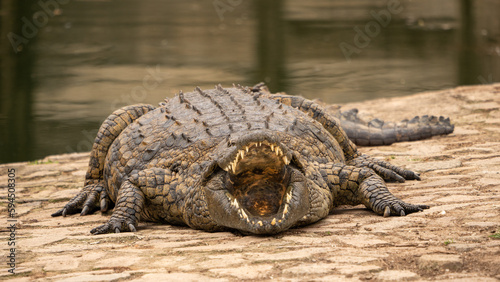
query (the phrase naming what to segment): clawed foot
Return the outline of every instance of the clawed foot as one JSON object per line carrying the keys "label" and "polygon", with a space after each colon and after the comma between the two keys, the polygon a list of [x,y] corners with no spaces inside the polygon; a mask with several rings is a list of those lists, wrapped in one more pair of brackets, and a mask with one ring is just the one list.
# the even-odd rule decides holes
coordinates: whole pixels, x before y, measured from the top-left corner
{"label": "clawed foot", "polygon": [[415,205],[406,203],[393,195],[387,188],[381,177],[373,172],[371,176],[367,178],[361,183],[360,188],[361,197],[365,206],[371,209],[375,212],[386,217],[393,215],[396,216],[404,216],[408,214],[428,209],[429,205]]}
{"label": "clawed foot", "polygon": [[95,235],[100,234],[110,233],[131,232],[136,232],[136,224],[130,219],[112,217],[107,223],[98,227],[92,229],[90,232],[91,233]]}
{"label": "clawed foot", "polygon": [[362,155],[350,161],[349,163],[357,167],[367,167],[372,169],[385,180],[388,181],[405,182],[405,180],[421,180],[419,174],[412,171],[401,168],[384,161],[375,159],[370,157],[366,155]]}
{"label": "clawed foot", "polygon": [[405,216],[408,214],[416,212],[423,211],[423,209],[427,209],[430,207],[427,205],[415,205],[406,203],[402,201],[398,200],[399,201],[392,201],[386,204],[384,209],[383,210],[383,215],[384,217],[388,217],[392,215],[399,216]]}
{"label": "clawed foot", "polygon": [[[106,190],[101,184],[92,184],[86,186],[72,199],[61,209],[51,215],[52,217],[63,216],[63,217],[80,212],[80,215],[85,215],[90,214],[94,212],[100,208],[101,212],[104,212],[108,210],[109,200]],[[98,197],[100,205],[97,205],[97,201]]]}

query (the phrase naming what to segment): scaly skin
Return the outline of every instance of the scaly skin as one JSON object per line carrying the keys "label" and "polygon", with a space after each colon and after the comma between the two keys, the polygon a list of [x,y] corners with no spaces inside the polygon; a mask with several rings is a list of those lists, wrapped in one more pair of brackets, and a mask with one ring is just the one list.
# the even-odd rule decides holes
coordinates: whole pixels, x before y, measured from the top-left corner
{"label": "scaly skin", "polygon": [[384,180],[399,181],[419,179],[418,174],[361,154],[340,126],[340,122],[316,104],[304,98],[285,95],[272,95],[263,85],[252,88],[239,87],[224,89],[219,86],[212,90],[204,91],[198,88],[193,92],[180,94],[155,109],[147,105],[130,106],[114,112],[100,128],[91,156],[85,186],[81,192],[53,216],[73,214],[81,210],[81,216],[100,208],[104,212],[111,202],[115,205],[112,216],[107,223],[91,230],[93,234],[112,232],[135,231],[139,221],[151,221],[185,225],[209,231],[236,229],[244,233],[263,234],[274,234],[293,227],[311,223],[326,217],[334,207],[345,204],[354,205],[363,204],[383,216],[396,215],[401,216],[424,209],[429,206],[407,204],[393,196],[386,187]]}
{"label": "scaly skin", "polygon": [[451,124],[449,118],[430,116],[425,115],[421,117],[417,116],[409,120],[404,120],[398,123],[386,122],[379,119],[373,119],[369,121],[364,121],[359,118],[357,108],[343,112],[337,111],[335,116],[341,120],[341,125],[351,140],[356,144],[362,146],[370,146],[389,145],[395,142],[412,141],[426,139],[433,136],[451,134],[454,130],[454,125]]}

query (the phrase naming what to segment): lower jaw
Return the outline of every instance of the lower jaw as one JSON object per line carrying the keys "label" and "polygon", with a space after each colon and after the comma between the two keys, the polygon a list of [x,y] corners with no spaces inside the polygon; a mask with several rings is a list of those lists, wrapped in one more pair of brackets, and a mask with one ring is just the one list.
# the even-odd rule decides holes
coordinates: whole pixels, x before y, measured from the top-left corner
{"label": "lower jaw", "polygon": [[285,191],[285,195],[282,201],[282,204],[276,213],[267,215],[255,215],[251,213],[246,209],[240,206],[239,202],[235,198],[229,194],[225,195],[231,203],[231,207],[238,217],[240,224],[237,224],[239,228],[243,228],[251,230],[251,232],[260,234],[265,233],[276,233],[289,228],[289,220],[291,207],[290,206],[293,192],[290,185]]}
{"label": "lower jaw", "polygon": [[[283,205],[277,214],[266,216],[267,217],[254,216],[248,213],[243,209],[234,209],[230,216],[233,220],[221,223],[223,225],[230,228],[236,229],[244,233],[265,235],[266,234],[270,235],[282,232],[294,226],[302,219],[305,214],[299,206],[294,206],[292,207]],[[295,208],[295,212],[291,210]]]}
{"label": "lower jaw", "polygon": [[257,234],[268,234],[277,233],[285,230],[289,228],[288,220],[288,216],[281,216],[277,214],[273,216],[269,216],[265,218],[245,215],[242,216],[242,210],[238,210],[238,214],[240,217],[240,222],[241,224],[237,224],[239,229],[244,229],[247,231]]}
{"label": "lower jaw", "polygon": [[244,233],[260,235],[270,235],[279,233],[284,231],[288,229],[293,226],[293,224],[289,224],[287,220],[279,220],[282,222],[277,221],[274,225],[270,222],[265,220],[256,219],[252,219],[247,222],[242,222],[234,226],[228,226],[238,230]]}

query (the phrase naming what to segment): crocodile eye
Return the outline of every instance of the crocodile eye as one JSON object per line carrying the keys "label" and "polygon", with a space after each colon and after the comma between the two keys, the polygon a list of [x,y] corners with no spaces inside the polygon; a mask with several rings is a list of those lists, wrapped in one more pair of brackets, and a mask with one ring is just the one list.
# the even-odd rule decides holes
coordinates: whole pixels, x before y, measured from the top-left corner
{"label": "crocodile eye", "polygon": [[216,171],[220,169],[216,162],[211,162],[202,173],[202,182],[204,183],[210,179],[214,174]]}
{"label": "crocodile eye", "polygon": [[230,147],[236,145],[236,142],[235,141],[228,138],[227,142],[227,146]]}

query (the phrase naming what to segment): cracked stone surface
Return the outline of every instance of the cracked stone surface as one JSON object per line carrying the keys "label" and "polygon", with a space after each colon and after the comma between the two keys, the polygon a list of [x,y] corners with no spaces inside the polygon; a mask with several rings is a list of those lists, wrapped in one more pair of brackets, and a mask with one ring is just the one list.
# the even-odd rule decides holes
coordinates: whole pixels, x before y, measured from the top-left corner
{"label": "cracked stone surface", "polygon": [[456,127],[455,134],[420,141],[400,143],[384,147],[363,147],[362,152],[420,172],[423,180],[388,184],[390,190],[397,196],[409,202],[431,205],[430,209],[403,217],[383,218],[361,207],[340,207],[325,219],[313,225],[287,231],[274,236],[240,236],[229,232],[209,233],[184,227],[142,222],[137,232],[92,236],[88,230],[107,221],[110,215],[71,216],[64,218],[51,218],[50,214],[58,209],[82,187],[89,154],[79,153],[46,157],[37,164],[17,163],[0,165],[0,210],[2,251],[7,250],[7,168],[16,168],[17,231],[16,236],[16,275],[9,274],[4,263],[0,267],[0,279],[14,279],[18,281],[234,281],[238,280],[335,281],[451,281],[498,281],[500,277],[500,240],[490,236],[500,231],[500,84],[492,85],[461,87],[449,90],[422,93],[411,96],[377,100],[343,105],[344,110],[356,107],[363,113],[386,120],[394,121],[425,114],[449,116]]}

